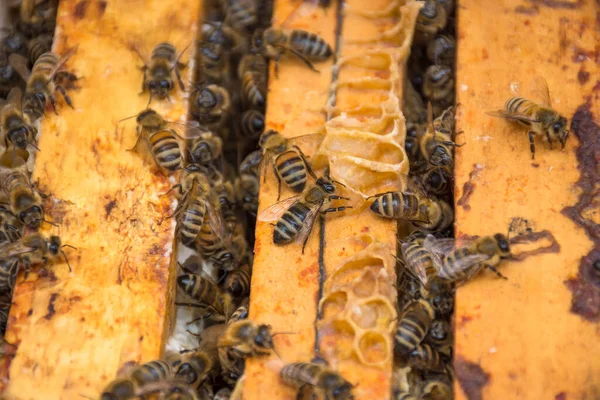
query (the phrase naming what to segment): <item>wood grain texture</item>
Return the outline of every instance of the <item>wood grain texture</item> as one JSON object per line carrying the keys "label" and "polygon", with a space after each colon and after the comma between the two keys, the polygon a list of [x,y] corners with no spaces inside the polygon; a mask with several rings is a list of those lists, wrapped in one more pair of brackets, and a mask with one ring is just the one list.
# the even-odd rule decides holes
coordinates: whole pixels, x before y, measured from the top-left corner
{"label": "wood grain texture", "polygon": [[[60,101],[58,117],[47,111],[42,123],[38,153],[33,179],[49,197],[46,203],[49,218],[61,226],[50,230],[54,234],[59,233],[65,243],[76,246],[77,250],[66,249],[73,270],[70,274],[65,263],[60,263],[34,274],[25,282],[19,277],[10,314],[7,341],[20,344],[8,372],[8,382],[3,399],[76,399],[83,395],[96,399],[104,385],[115,376],[122,364],[129,361],[145,362],[160,356],[163,341],[171,330],[172,254],[174,223],[166,218],[173,211],[173,199],[163,195],[173,182],[137,154],[127,151],[136,141],[135,119],[122,122],[117,129],[117,121],[145,109],[149,94],[139,95],[142,80],[141,61],[131,47],[135,42],[147,56],[156,44],[167,40],[181,50],[195,39],[200,2],[196,0],[153,1],[65,0],[60,2],[54,51],[60,54],[72,46],[78,46],[77,51],[66,67],[81,78],[70,95],[76,108],[72,110]],[[181,121],[187,112],[187,101],[177,89],[168,103],[155,100],[151,106],[169,120]],[[189,82],[191,67],[184,71],[184,81]],[[186,62],[191,54],[189,49],[182,59]]]}
{"label": "wood grain texture", "polygon": [[[456,209],[456,235],[483,235],[506,231],[512,217],[526,218],[536,232],[549,231],[558,244],[552,252],[530,256],[521,262],[502,262],[501,270],[509,279],[504,281],[487,272],[458,290],[456,309],[456,391],[458,399],[591,399],[600,397],[600,345],[598,324],[572,312],[572,294],[564,282],[577,277],[581,260],[594,246],[588,235],[563,214],[563,209],[576,204],[582,190],[573,184],[581,177],[575,152],[580,145],[573,128],[565,150],[561,151],[557,143],[551,151],[546,141],[536,139],[536,160],[531,160],[526,130],[503,120],[486,116],[485,111],[501,109],[505,101],[516,94],[533,98],[530,85],[538,74],[547,80],[555,108],[570,120],[580,105],[589,108],[597,125],[600,121],[598,48],[600,4],[593,1],[530,1],[512,0],[494,1],[462,0],[458,7],[457,102],[461,103],[458,109],[457,128],[467,145],[457,150],[456,181],[456,198],[460,199],[466,191],[472,190],[469,200],[460,202]],[[592,227],[598,228],[598,196],[596,183],[596,204],[585,211]],[[549,239],[528,245],[526,250],[549,245]],[[599,297],[586,299],[598,314]],[[523,247],[514,245],[514,252],[524,251]]]}

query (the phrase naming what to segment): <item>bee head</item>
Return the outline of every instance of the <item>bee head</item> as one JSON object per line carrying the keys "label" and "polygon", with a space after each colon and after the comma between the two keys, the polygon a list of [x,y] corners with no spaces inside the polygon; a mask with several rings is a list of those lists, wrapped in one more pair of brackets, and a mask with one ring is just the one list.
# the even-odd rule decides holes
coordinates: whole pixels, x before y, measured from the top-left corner
{"label": "bee head", "polygon": [[510,256],[511,253],[509,241],[507,237],[504,235],[499,233],[494,235],[494,238],[500,252],[500,256],[502,257],[506,257]]}
{"label": "bee head", "polygon": [[204,87],[199,90],[194,101],[194,105],[198,108],[208,110],[212,109],[216,107],[218,103],[218,98],[214,91],[208,87]]}
{"label": "bee head", "polygon": [[443,145],[437,144],[433,149],[430,155],[430,164],[437,166],[451,166],[453,162],[451,151],[447,147]]}
{"label": "bee head", "polygon": [[31,229],[38,229],[43,219],[42,211],[41,207],[37,206],[38,205],[34,205],[19,213],[18,217],[19,221]]}
{"label": "bee head", "polygon": [[278,152],[281,148],[281,152],[285,150],[285,138],[276,130],[271,129],[262,133],[259,139],[259,146],[264,150],[269,149]]}
{"label": "bee head", "polygon": [[270,349],[274,348],[274,344],[273,339],[271,333],[271,327],[268,325],[261,324],[258,328],[256,336],[254,337],[254,341],[256,345],[263,348]]}
{"label": "bee head", "polygon": [[14,146],[20,149],[25,149],[28,143],[27,138],[27,129],[24,125],[10,131],[8,135]]}
{"label": "bee head", "polygon": [[569,133],[567,126],[567,118],[560,116],[548,129],[548,133],[552,136],[556,138],[561,144],[564,149]]}
{"label": "bee head", "polygon": [[327,389],[330,394],[327,398],[330,398],[336,400],[350,400],[355,398],[352,394],[353,385],[343,379],[339,374],[332,372],[325,372],[321,379],[320,386]]}
{"label": "bee head", "polygon": [[317,179],[316,184],[329,194],[333,194],[335,192],[336,188],[333,182],[330,178],[326,177],[321,177]]}
{"label": "bee head", "polygon": [[213,156],[210,147],[207,142],[202,141],[197,143],[196,144],[191,151],[191,156],[194,162],[202,164],[206,164],[210,162],[213,158]]}
{"label": "bee head", "polygon": [[163,79],[149,80],[148,85],[151,95],[156,96],[160,99],[164,99],[168,96],[168,92],[172,90],[174,86],[173,80],[166,78],[161,78]]}
{"label": "bee head", "polygon": [[57,236],[51,236],[48,242],[48,250],[51,255],[56,256],[59,254],[61,247],[61,241],[59,237]]}
{"label": "bee head", "polygon": [[118,400],[135,397],[135,389],[133,384],[130,380],[122,379],[112,382],[109,387],[103,392],[101,396],[101,400]]}
{"label": "bee head", "polygon": [[193,365],[189,362],[184,362],[186,363],[181,364],[178,369],[176,373],[176,377],[182,380],[188,384],[192,384],[198,379],[198,375]]}

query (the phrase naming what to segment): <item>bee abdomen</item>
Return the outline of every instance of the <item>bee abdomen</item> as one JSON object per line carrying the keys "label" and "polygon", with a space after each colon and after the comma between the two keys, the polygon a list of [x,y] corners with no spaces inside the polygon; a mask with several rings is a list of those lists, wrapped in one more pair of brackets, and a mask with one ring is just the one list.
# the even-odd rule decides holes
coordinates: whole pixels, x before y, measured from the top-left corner
{"label": "bee abdomen", "polygon": [[58,63],[59,59],[57,55],[51,52],[47,52],[39,56],[32,69],[32,74],[37,73],[50,73]]}
{"label": "bee abdomen", "polygon": [[208,222],[206,216],[196,239],[196,250],[204,257],[212,255],[222,247],[221,241],[217,235],[216,235]]}
{"label": "bee abdomen", "polygon": [[414,350],[410,352],[408,357],[409,365],[417,369],[430,370],[439,370],[443,369],[444,365],[441,353],[436,350],[428,344],[421,344],[416,346]]}
{"label": "bee abdomen", "polygon": [[293,150],[289,150],[277,156],[275,163],[277,173],[288,186],[294,191],[298,193],[302,192],[306,186],[307,174],[307,169],[304,161],[297,151]]}
{"label": "bee abdomen", "polygon": [[243,76],[243,92],[245,96],[247,102],[255,107],[261,108],[265,106],[266,88],[262,81],[262,78],[260,74],[255,72],[245,72]]}
{"label": "bee abdomen", "polygon": [[327,60],[333,53],[331,48],[327,42],[317,35],[303,30],[293,30],[290,35],[290,46],[294,49],[308,58],[318,60]]}
{"label": "bee abdomen", "polygon": [[162,131],[154,133],[151,137],[150,141],[152,148],[152,152],[157,163],[161,167],[172,172],[180,168],[182,161],[182,155],[179,143],[173,133],[169,131]]}
{"label": "bee abdomen", "polygon": [[243,1],[238,0],[236,1],[231,1],[229,5],[228,13],[228,17],[230,18],[232,26],[239,30],[250,29],[257,25],[257,12],[256,7],[253,1],[241,0]]}
{"label": "bee abdomen", "polygon": [[308,207],[301,203],[295,203],[287,210],[277,222],[274,231],[273,239],[275,244],[287,244],[293,241],[297,236],[307,215],[311,211]]}
{"label": "bee abdomen", "polygon": [[239,298],[245,296],[249,292],[251,275],[250,274],[250,269],[249,265],[245,264],[240,267],[240,268],[229,273],[225,279],[224,284],[224,288],[234,297]]}
{"label": "bee abdomen", "polygon": [[204,202],[194,200],[186,209],[180,221],[181,226],[180,235],[180,239],[183,244],[186,245],[192,244],[201,230],[203,221],[205,217],[206,209]]}
{"label": "bee abdomen", "polygon": [[171,374],[171,367],[166,361],[155,360],[142,365],[136,368],[131,374],[131,378],[141,386],[146,383],[155,382],[163,380],[169,378]]}
{"label": "bee abdomen", "polygon": [[447,256],[444,260],[442,264],[441,269],[439,272],[439,277],[446,280],[455,281],[460,280],[466,278],[468,273],[470,269],[465,270],[460,268],[458,264],[463,258],[469,256],[469,250],[466,248],[460,248],[455,251]]}
{"label": "bee abdomen", "polygon": [[283,381],[289,385],[299,387],[307,383],[314,385],[316,382],[316,378],[321,370],[322,369],[319,365],[301,362],[289,364],[282,368],[280,375]]}
{"label": "bee abdomen", "polygon": [[505,104],[505,110],[509,113],[513,114],[517,114],[532,115],[534,111],[538,108],[536,104],[532,101],[524,98],[518,97],[513,97],[508,100]]}
{"label": "bee abdomen", "polygon": [[433,308],[427,301],[421,300],[410,305],[406,313],[400,321],[397,328],[395,336],[396,349],[399,353],[404,354],[408,353],[423,341],[430,327],[435,315]]}
{"label": "bee abdomen", "polygon": [[175,61],[176,57],[176,48],[172,44],[167,42],[164,42],[157,45],[152,51],[151,58],[154,59],[166,59],[170,61]]}

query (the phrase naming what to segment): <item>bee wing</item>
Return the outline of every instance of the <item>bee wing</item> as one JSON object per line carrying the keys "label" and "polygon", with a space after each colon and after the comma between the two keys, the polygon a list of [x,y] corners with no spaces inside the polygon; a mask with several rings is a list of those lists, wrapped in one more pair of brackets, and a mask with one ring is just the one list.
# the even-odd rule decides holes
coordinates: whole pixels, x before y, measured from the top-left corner
{"label": "bee wing", "polygon": [[316,204],[311,208],[304,221],[296,239],[296,242],[303,243],[308,236],[311,232],[320,208],[320,204]]}
{"label": "bee wing", "polygon": [[9,63],[17,72],[22,78],[23,80],[28,81],[31,71],[28,69],[27,64],[28,62],[26,58],[20,54],[12,53],[9,57]]}
{"label": "bee wing", "polygon": [[545,106],[550,108],[552,107],[550,94],[547,82],[542,76],[536,76],[533,81],[532,86],[532,93],[537,97],[538,97],[541,102],[541,104]]}
{"label": "bee wing", "polygon": [[[182,140],[189,139],[194,139],[200,137],[205,134],[211,131],[201,126],[199,122],[195,121],[178,122],[176,121],[168,121],[167,125],[174,129],[174,133]],[[177,132],[183,130],[186,132],[183,136]]]}
{"label": "bee wing", "polygon": [[314,146],[318,146],[321,142],[324,139],[325,135],[320,133],[310,133],[312,134],[307,134],[294,137],[288,139],[288,146],[297,146],[301,148],[307,146],[305,147]]}
{"label": "bee wing", "polygon": [[20,242],[15,242],[11,243],[6,243],[0,246],[0,254],[3,254],[4,257],[9,258],[19,256],[23,254],[29,253],[34,251],[35,249],[24,245]]}
{"label": "bee wing", "polygon": [[258,220],[267,222],[276,221],[282,216],[285,211],[286,211],[300,198],[301,194],[296,195],[278,202],[270,206],[261,212],[258,216]]}
{"label": "bee wing", "polygon": [[434,237],[434,236],[430,234],[423,240],[423,245],[425,249],[432,253],[439,254],[443,256],[448,254],[455,249],[457,243],[455,239],[449,238],[443,238],[439,239]]}
{"label": "bee wing", "polygon": [[78,48],[78,45],[74,46],[67,50],[67,51],[52,70],[51,71],[49,75],[48,81],[52,80],[56,74],[69,59],[74,55]]}
{"label": "bee wing", "polygon": [[515,114],[507,113],[507,112],[503,110],[499,110],[497,111],[490,111],[486,112],[486,114],[492,116],[507,119],[513,121],[519,121],[529,123],[535,123],[539,122],[538,120],[532,117],[526,115],[520,114]]}
{"label": "bee wing", "polygon": [[6,101],[9,104],[13,104],[17,106],[19,110],[21,110],[22,100],[22,92],[20,88],[18,87],[13,87],[8,94]]}
{"label": "bee wing", "polygon": [[207,208],[208,212],[209,224],[214,233],[226,244],[229,244],[231,241],[231,233],[227,229],[222,217],[220,210],[216,207],[209,201],[207,201]]}

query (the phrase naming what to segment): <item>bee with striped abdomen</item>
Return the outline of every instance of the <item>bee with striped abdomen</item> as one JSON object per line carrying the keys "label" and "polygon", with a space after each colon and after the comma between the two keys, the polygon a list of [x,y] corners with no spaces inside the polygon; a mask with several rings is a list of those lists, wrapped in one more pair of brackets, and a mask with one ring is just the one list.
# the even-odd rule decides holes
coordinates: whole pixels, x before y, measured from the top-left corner
{"label": "bee with striped abdomen", "polygon": [[424,340],[430,328],[432,322],[435,317],[435,312],[431,304],[427,300],[421,299],[410,304],[403,315],[398,324],[395,335],[395,351],[400,354],[408,354],[418,345]]}
{"label": "bee with striped abdomen", "polygon": [[240,267],[228,273],[224,280],[223,284],[223,288],[231,294],[235,298],[241,298],[248,295],[250,291],[251,277],[251,267],[249,263],[242,263]]}
{"label": "bee with striped abdomen", "polygon": [[263,153],[263,181],[266,181],[266,170],[268,165],[271,164],[278,180],[278,201],[281,193],[281,180],[294,192],[300,193],[305,189],[308,175],[310,174],[313,178],[317,179],[298,144],[302,141],[307,141],[322,135],[316,134],[303,135],[290,139],[286,138],[278,132],[274,130],[268,130],[262,134],[259,140],[259,145]]}
{"label": "bee with striped abdomen", "polygon": [[321,37],[313,33],[298,29],[288,31],[280,29],[270,28],[263,31],[256,31],[253,38],[254,46],[262,51],[263,55],[275,61],[275,75],[277,76],[280,57],[284,54],[288,52],[292,54],[304,62],[313,71],[318,71],[313,65],[312,61],[324,61],[332,57],[333,51],[329,44]]}
{"label": "bee with striped abdomen", "polygon": [[25,150],[28,144],[38,150],[36,143],[37,128],[31,125],[28,116],[23,114],[22,107],[22,93],[19,87],[14,87],[9,93],[6,101],[0,100],[0,125],[2,133],[4,137],[4,143],[7,149],[11,143],[16,148]]}
{"label": "bee with striped abdomen", "polygon": [[427,54],[428,58],[433,64],[446,66],[452,68],[454,65],[456,53],[456,41],[452,36],[441,34],[430,41],[427,47]]}
{"label": "bee with striped abdomen", "polygon": [[189,150],[191,161],[193,163],[202,164],[206,165],[218,159],[222,154],[223,140],[211,131],[204,131],[197,138],[192,141]]}
{"label": "bee with striped abdomen", "polygon": [[185,88],[180,74],[180,70],[184,69],[186,64],[179,62],[180,58],[187,49],[187,46],[178,56],[175,46],[168,42],[164,42],[155,46],[151,53],[150,62],[146,61],[144,57],[136,46],[134,49],[144,64],[141,68],[143,70],[142,93],[150,91],[149,105],[154,95],[161,100],[168,98],[169,93],[175,86],[173,75],[174,73],[182,92]]}
{"label": "bee with striped abdomen", "polygon": [[243,358],[262,355],[269,355],[272,351],[277,354],[274,347],[273,337],[270,325],[258,324],[250,320],[243,320],[238,322],[228,325],[224,335],[219,341],[219,347],[226,347],[233,351]]}
{"label": "bee with striped abdomen", "polygon": [[244,138],[255,139],[260,137],[264,131],[265,125],[264,115],[260,112],[256,110],[251,109],[244,112],[240,120],[240,131]]}
{"label": "bee with striped abdomen", "polygon": [[176,130],[171,127],[175,123],[167,121],[159,114],[152,109],[149,108],[142,111],[136,116],[137,128],[137,139],[135,145],[130,151],[138,151],[141,143],[145,143],[156,165],[166,174],[172,173],[181,168],[183,162],[183,158],[180,141],[201,136],[205,131],[201,130],[196,122],[189,122],[185,125],[188,129],[186,133],[186,139],[179,135]]}
{"label": "bee with striped abdomen", "polygon": [[218,84],[225,84],[229,76],[230,66],[229,59],[223,46],[217,43],[202,42],[198,49],[199,57],[199,69],[201,75],[206,82]]}
{"label": "bee with striped abdomen", "polygon": [[[422,92],[426,98],[437,106],[440,105],[444,108],[446,108],[454,102],[454,76],[451,68],[443,65],[431,65],[425,72],[422,88]],[[435,111],[437,116],[437,108]]]}
{"label": "bee with striped abdomen", "polygon": [[225,49],[232,53],[242,53],[248,46],[248,39],[243,35],[238,32],[229,25],[221,22],[206,20],[202,26],[202,40],[206,43],[215,43],[220,45]]}
{"label": "bee with striped abdomen", "polygon": [[276,221],[273,237],[273,242],[277,245],[285,245],[297,241],[303,241],[302,252],[303,252],[313,227],[316,218],[319,213],[323,215],[332,212],[340,212],[353,207],[349,206],[330,207],[332,200],[351,200],[348,198],[335,195],[336,189],[335,182],[327,175],[317,179],[315,184],[305,189],[303,193],[278,202],[264,210],[257,218],[261,221]]}
{"label": "bee with striped abdomen", "polygon": [[421,370],[442,371],[446,366],[448,360],[445,355],[434,348],[430,345],[425,343],[421,343],[414,348],[408,355],[408,365],[412,368]]}
{"label": "bee with striped abdomen", "polygon": [[323,364],[317,363],[296,362],[288,364],[281,369],[280,376],[283,382],[298,389],[297,399],[302,399],[305,393],[319,394],[322,398],[330,400],[353,400],[354,397],[352,393],[353,385],[347,381],[338,373],[333,371]]}
{"label": "bee with striped abdomen", "polygon": [[252,108],[263,112],[266,105],[267,89],[267,60],[260,54],[255,52],[244,55],[239,64],[238,69],[238,78],[240,79],[242,87],[242,96],[244,107],[248,109]]}
{"label": "bee with striped abdomen", "polygon": [[201,349],[198,349],[193,351],[186,351],[180,359],[173,363],[173,367],[176,367],[174,377],[181,380],[194,389],[198,390],[201,386],[213,373],[218,366],[217,360],[212,357],[209,353]]}
{"label": "bee with striped abdomen", "polygon": [[55,82],[56,75],[69,58],[75,54],[77,47],[73,47],[61,58],[57,55],[51,52],[42,54],[37,60],[33,66],[31,72],[27,68],[28,59],[18,54],[11,54],[9,58],[10,63],[23,79],[27,82],[23,103],[23,112],[28,115],[30,121],[32,122],[37,120],[43,116],[48,100],[56,113],[54,93],[57,89],[59,91],[68,105],[73,108],[71,100],[63,87]]}
{"label": "bee with striped abdomen", "polygon": [[126,377],[118,378],[109,383],[104,389],[101,395],[101,400],[124,400],[138,397],[142,391],[149,392],[149,390],[143,390],[156,383],[165,381],[172,378],[173,374],[173,370],[170,364],[164,361],[156,360],[131,368]]}
{"label": "bee with striped abdomen", "polygon": [[540,104],[533,101],[520,97],[511,97],[505,104],[503,110],[495,111],[486,113],[489,115],[506,119],[510,121],[518,123],[529,128],[528,134],[532,159],[535,159],[535,146],[534,139],[535,135],[545,136],[552,149],[552,139],[558,140],[564,150],[569,133],[567,125],[568,120],[552,108],[550,96],[547,82],[542,77],[536,79],[537,90],[540,94],[542,99]]}
{"label": "bee with striped abdomen", "polygon": [[258,198],[260,183],[258,176],[251,174],[241,174],[235,181],[235,191],[238,203],[239,203],[243,210],[253,216],[256,216],[258,208]]}
{"label": "bee with striped abdomen", "polygon": [[38,59],[44,54],[51,51],[53,39],[53,35],[49,34],[45,34],[40,36],[35,37],[28,42],[28,56],[29,64],[33,67]]}
{"label": "bee with striped abdomen", "polygon": [[[209,256],[209,259],[214,262],[214,266],[226,272],[237,270],[247,252],[248,246],[243,229],[240,223],[234,226],[233,232],[229,232],[223,239],[213,234],[208,237],[204,237],[201,232],[196,241],[196,249],[200,254]],[[205,246],[213,246],[209,254],[203,251]]]}
{"label": "bee with striped abdomen", "polygon": [[254,30],[258,22],[258,12],[256,2],[253,0],[220,0],[221,7],[225,14],[225,24],[230,26],[241,33],[246,34]]}
{"label": "bee with striped abdomen", "polygon": [[448,20],[448,15],[445,7],[436,0],[425,0],[422,8],[421,8],[417,17],[415,28],[415,42],[422,43],[429,43],[431,39],[446,27]]}
{"label": "bee with striped abdomen", "polygon": [[500,233],[490,236],[485,236],[474,240],[466,241],[460,247],[454,248],[457,242],[453,239],[438,239],[431,235],[428,235],[423,242],[424,248],[431,253],[443,257],[440,262],[433,258],[435,267],[437,270],[437,276],[443,280],[454,282],[459,281],[464,282],[475,276],[484,268],[490,269],[500,277],[506,279],[496,268],[502,259],[509,257],[511,253],[509,241],[507,237]]}
{"label": "bee with striped abdomen", "polygon": [[217,320],[228,320],[233,311],[232,298],[230,294],[224,291],[214,282],[210,278],[206,276],[194,274],[182,274],[177,279],[177,285],[186,295],[196,301],[196,303],[176,303],[177,305],[204,308],[207,312],[202,318],[209,318],[215,316]]}
{"label": "bee with striped abdomen", "polygon": [[422,185],[427,193],[439,196],[447,194],[452,190],[453,176],[452,170],[447,166],[438,166],[440,167],[430,166],[423,174],[421,177]]}
{"label": "bee with striped abdomen", "polygon": [[25,161],[20,157],[16,157],[10,168],[3,165],[0,168],[0,187],[5,194],[12,213],[19,221],[30,229],[37,230],[44,219],[44,210],[40,194],[36,191],[29,181],[29,175]]}

